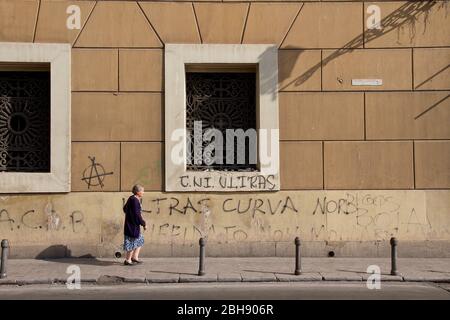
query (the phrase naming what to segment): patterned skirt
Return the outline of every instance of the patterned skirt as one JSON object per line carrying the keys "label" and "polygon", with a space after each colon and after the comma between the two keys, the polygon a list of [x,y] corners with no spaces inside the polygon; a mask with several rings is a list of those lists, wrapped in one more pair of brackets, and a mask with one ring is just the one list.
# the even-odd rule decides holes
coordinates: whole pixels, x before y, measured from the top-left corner
{"label": "patterned skirt", "polygon": [[143,233],[141,233],[138,238],[136,238],[130,237],[125,235],[124,238],[124,246],[123,244],[124,251],[131,251],[139,247],[142,247],[144,243],[144,238],[142,234]]}

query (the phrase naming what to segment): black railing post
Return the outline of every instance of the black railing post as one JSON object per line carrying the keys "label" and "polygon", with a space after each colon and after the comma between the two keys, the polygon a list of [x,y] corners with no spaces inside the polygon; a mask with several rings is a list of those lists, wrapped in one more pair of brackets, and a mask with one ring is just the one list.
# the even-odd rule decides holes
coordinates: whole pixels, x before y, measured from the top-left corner
{"label": "black railing post", "polygon": [[7,263],[8,257],[9,245],[8,240],[5,239],[1,241],[1,257],[0,274],[0,278],[2,278],[2,279],[7,277]]}
{"label": "black railing post", "polygon": [[398,240],[394,237],[393,236],[390,240],[391,248],[391,275],[399,275],[399,273],[397,269],[397,250]]}
{"label": "black railing post", "polygon": [[198,275],[201,276],[205,275],[205,270],[204,266],[205,260],[205,246],[206,242],[204,238],[200,238],[199,243],[200,247],[199,264],[199,268]]}
{"label": "black railing post", "polygon": [[296,237],[295,240],[295,252],[296,256],[295,265],[295,270],[294,274],[296,275],[300,275],[301,273],[301,262],[300,241],[299,237]]}

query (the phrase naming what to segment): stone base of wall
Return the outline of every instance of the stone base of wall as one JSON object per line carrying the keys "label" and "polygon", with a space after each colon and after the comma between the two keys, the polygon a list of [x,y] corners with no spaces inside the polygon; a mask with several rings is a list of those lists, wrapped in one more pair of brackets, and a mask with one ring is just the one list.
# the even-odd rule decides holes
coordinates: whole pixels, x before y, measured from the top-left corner
{"label": "stone base of wall", "polygon": [[[144,232],[145,244],[142,254],[148,257],[177,257],[198,255],[198,243],[200,236],[207,239],[207,255],[216,257],[289,256],[294,255],[294,238],[301,237],[303,256],[326,257],[332,251],[336,257],[389,257],[389,238],[396,237],[399,241],[399,255],[405,257],[450,257],[450,190],[395,190],[319,191],[282,191],[273,193],[191,194],[147,192],[143,200],[143,215],[148,227]],[[8,239],[11,244],[11,256],[23,258],[80,257],[114,257],[114,253],[122,249],[124,216],[122,207],[129,194],[110,192],[73,192],[69,194],[49,195],[18,195],[0,197],[0,239]]]}
{"label": "stone base of wall", "polygon": [[[311,241],[304,241],[301,246],[302,257],[384,257],[390,257],[390,246],[389,241],[378,241],[356,242],[351,241],[343,242]],[[221,243],[208,243],[206,249],[206,256],[211,257],[293,257],[295,253],[295,247],[293,242],[252,242],[225,244]],[[75,246],[55,245],[47,247],[43,246],[29,246],[12,247],[10,251],[10,258],[36,258],[40,259],[49,258],[81,257],[104,258],[114,258],[116,252],[121,252],[122,258],[124,254],[117,248],[113,248],[109,246]],[[398,256],[402,258],[450,258],[450,241],[400,241],[398,247]],[[199,253],[199,245],[154,244],[146,243],[141,251],[141,257],[196,257]]]}

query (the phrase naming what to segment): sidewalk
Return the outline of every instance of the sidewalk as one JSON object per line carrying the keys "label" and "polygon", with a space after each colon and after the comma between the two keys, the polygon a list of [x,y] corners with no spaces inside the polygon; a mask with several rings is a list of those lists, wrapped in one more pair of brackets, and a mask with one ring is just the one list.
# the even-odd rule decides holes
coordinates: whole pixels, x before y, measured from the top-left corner
{"label": "sidewalk", "polygon": [[0,280],[0,285],[13,285],[65,283],[70,274],[65,272],[70,265],[76,265],[80,267],[82,283],[101,284],[140,283],[227,282],[279,282],[300,281],[365,281],[371,275],[366,272],[369,265],[376,265],[381,268],[381,281],[430,282],[450,282],[450,259],[410,258],[401,258],[397,261],[399,276],[390,276],[390,259],[382,258],[302,258],[302,274],[298,276],[293,275],[295,264],[294,258],[265,257],[249,258],[211,258],[207,257],[205,265],[206,274],[198,277],[198,258],[153,258],[143,259],[143,265],[123,266],[123,259],[60,259],[44,260],[22,259],[9,259],[7,267],[7,278]]}

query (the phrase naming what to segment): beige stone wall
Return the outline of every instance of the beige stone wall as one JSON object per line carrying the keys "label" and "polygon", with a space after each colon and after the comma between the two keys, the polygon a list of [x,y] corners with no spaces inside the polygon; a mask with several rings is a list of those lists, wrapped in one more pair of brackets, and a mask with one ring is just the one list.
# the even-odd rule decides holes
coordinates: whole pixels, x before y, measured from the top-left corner
{"label": "beige stone wall", "polygon": [[[133,183],[141,183],[152,193],[146,201],[149,206],[154,198],[178,198],[178,194],[163,194],[164,150],[163,54],[165,43],[271,43],[279,46],[279,90],[281,192],[269,194],[231,194],[227,196],[204,194],[183,194],[182,201],[212,197],[210,204],[216,225],[234,225],[248,234],[246,239],[234,239],[241,243],[289,242],[294,235],[292,220],[299,226],[302,237],[310,241],[336,241],[343,243],[386,240],[391,234],[408,241],[449,241],[450,140],[450,22],[450,5],[444,1],[379,1],[193,1],[104,1],[0,0],[0,42],[49,42],[72,43],[72,192],[66,195],[4,196],[0,202],[0,236],[9,238],[18,245],[43,247],[59,244],[85,249],[118,242],[121,231],[120,200]],[[317,199],[330,194],[337,203],[348,193],[364,197],[366,189],[368,194],[393,199],[401,207],[396,227],[377,216],[392,209],[373,210],[370,221],[383,220],[382,228],[363,232],[352,214],[311,215]],[[159,233],[171,234],[188,230],[190,246],[198,235],[191,229],[200,223],[201,215],[172,213],[167,205],[159,215],[149,216],[156,229],[149,238],[160,246],[153,248],[162,255],[181,253],[166,243],[180,244],[179,239]],[[237,213],[224,213],[222,205],[227,197],[235,201],[261,198],[273,199],[273,207],[288,196],[296,201],[295,206],[301,213],[265,214],[260,222]],[[66,230],[44,231],[46,215],[53,208],[64,217]],[[81,8],[81,30],[66,29],[67,7],[74,4]],[[380,6],[383,30],[367,30],[368,5]],[[251,224],[266,223],[270,221],[283,235],[261,236]],[[382,86],[354,86],[351,79],[382,79]],[[81,212],[88,228],[81,235],[73,230],[81,226],[73,212]],[[32,214],[20,216],[28,210],[37,210],[44,222],[28,222]],[[412,210],[419,221],[413,232],[406,227]],[[236,253],[258,254],[253,247],[236,248]],[[342,254],[360,254],[363,250],[351,247]],[[210,237],[222,242],[223,230]],[[312,232],[319,233],[323,225],[325,231],[316,238],[311,237]],[[419,231],[428,226],[428,219],[433,220],[431,229]],[[284,230],[291,226],[289,237]]]}
{"label": "beige stone wall", "polygon": [[[418,190],[377,191],[373,190],[345,191],[281,191],[276,193],[214,194],[189,194],[148,192],[143,200],[143,216],[149,225],[144,234],[147,244],[144,248],[144,254],[152,256],[165,256],[194,255],[198,254],[198,239],[205,236],[208,241],[208,254],[217,256],[250,255],[290,255],[294,254],[293,241],[296,236],[301,236],[305,255],[322,256],[333,250],[339,255],[388,256],[388,241],[393,234],[400,240],[401,255],[450,256],[450,216],[447,211],[450,206],[450,191]],[[106,192],[73,192],[67,195],[4,196],[0,198],[0,234],[11,241],[13,256],[40,256],[47,254],[91,255],[112,257],[115,251],[119,251],[122,242],[123,218],[122,205],[130,193]]]}

